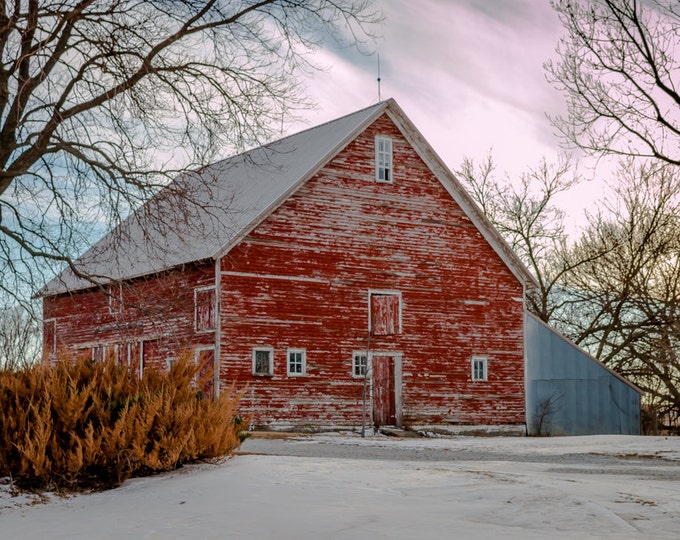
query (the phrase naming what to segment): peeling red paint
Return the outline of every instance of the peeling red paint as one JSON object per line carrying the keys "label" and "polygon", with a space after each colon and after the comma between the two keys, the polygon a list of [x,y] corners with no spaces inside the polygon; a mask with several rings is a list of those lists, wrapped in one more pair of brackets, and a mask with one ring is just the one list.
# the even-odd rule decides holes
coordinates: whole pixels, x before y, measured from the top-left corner
{"label": "peeling red paint", "polygon": [[[219,335],[219,384],[223,390],[236,381],[238,387],[248,387],[240,405],[258,426],[332,427],[361,425],[363,380],[352,376],[352,354],[368,350],[374,358],[394,358],[394,421],[406,424],[523,424],[524,417],[523,287],[388,117],[382,115],[220,260],[218,332],[200,332],[206,324],[195,324],[195,289],[215,285],[215,269],[212,261],[123,285],[123,310],[111,314],[105,295],[97,290],[45,298],[45,317],[56,319],[57,343],[71,350],[100,343],[134,343],[159,340],[150,364],[159,367],[181,347],[215,347],[214,338]],[[392,183],[375,182],[375,135],[392,137],[393,167]],[[252,375],[253,347],[273,348],[272,376]],[[306,350],[306,375],[287,375],[287,349]],[[488,381],[471,382],[471,360],[474,355],[488,358]],[[370,291],[392,291],[400,296],[373,297],[374,333],[369,337]],[[395,310],[399,310],[400,328],[396,328]]]}

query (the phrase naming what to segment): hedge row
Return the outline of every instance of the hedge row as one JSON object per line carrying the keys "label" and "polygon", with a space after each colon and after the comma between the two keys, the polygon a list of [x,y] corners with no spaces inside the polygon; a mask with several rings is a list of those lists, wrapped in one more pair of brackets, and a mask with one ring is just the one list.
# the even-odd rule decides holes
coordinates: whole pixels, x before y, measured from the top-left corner
{"label": "hedge row", "polygon": [[95,363],[89,360],[61,361],[55,367],[40,363],[18,371],[0,371],[0,476],[10,477],[19,487],[44,489],[73,489],[85,487],[114,487],[130,477],[175,469],[185,463],[227,455],[239,446],[248,424],[236,415],[240,395],[225,391],[216,399],[205,399],[196,380],[198,369],[187,352],[164,374],[147,369],[141,379],[131,374],[127,367],[118,366],[113,359]]}

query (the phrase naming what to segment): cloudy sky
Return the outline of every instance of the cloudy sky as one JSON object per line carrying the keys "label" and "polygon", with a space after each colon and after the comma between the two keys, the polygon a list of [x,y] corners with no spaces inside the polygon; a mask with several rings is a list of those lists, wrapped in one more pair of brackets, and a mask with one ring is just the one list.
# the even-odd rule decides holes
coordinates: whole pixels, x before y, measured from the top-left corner
{"label": "cloudy sky", "polygon": [[[451,169],[456,169],[466,155],[481,160],[491,148],[498,169],[514,175],[537,163],[542,156],[553,159],[558,155],[560,142],[545,115],[563,112],[563,97],[546,81],[543,63],[555,55],[555,48],[562,31],[559,19],[546,0],[376,0],[386,17],[377,46],[380,56],[382,98],[394,97],[407,114]],[[319,62],[330,68],[309,80],[308,89],[319,107],[306,115],[310,125],[338,117],[378,101],[377,78],[377,56],[364,56],[354,51],[325,49],[318,56]],[[579,200],[565,201],[568,211],[579,212]],[[588,185],[595,197],[595,187]]]}

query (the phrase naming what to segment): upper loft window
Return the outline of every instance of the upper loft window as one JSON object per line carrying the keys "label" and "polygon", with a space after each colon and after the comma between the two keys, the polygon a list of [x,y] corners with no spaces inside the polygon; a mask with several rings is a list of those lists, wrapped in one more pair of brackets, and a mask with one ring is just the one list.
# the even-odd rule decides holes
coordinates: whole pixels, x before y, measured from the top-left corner
{"label": "upper loft window", "polygon": [[392,141],[390,138],[378,136],[375,140],[376,170],[376,182],[392,183],[393,172],[392,161]]}

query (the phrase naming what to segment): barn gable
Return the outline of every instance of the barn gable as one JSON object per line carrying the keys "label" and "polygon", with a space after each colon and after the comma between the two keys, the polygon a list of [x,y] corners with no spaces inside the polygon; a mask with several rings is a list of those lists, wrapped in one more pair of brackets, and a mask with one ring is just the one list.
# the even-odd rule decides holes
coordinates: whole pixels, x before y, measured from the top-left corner
{"label": "barn gable", "polygon": [[[389,114],[382,114],[285,200],[223,256],[220,269],[222,310],[220,379],[246,381],[254,398],[244,400],[245,411],[268,427],[295,427],[325,418],[327,428],[342,420],[355,426],[360,422],[362,383],[355,375],[356,359],[369,356],[394,384],[394,422],[422,426],[473,424],[523,424],[523,285],[425,162]],[[375,139],[386,136],[392,142],[393,166],[391,182],[376,182]],[[304,351],[304,376],[290,376],[288,352]],[[260,353],[267,358],[267,368],[253,378],[251,365],[243,359]],[[488,367],[483,381],[471,385],[473,357]]]}

